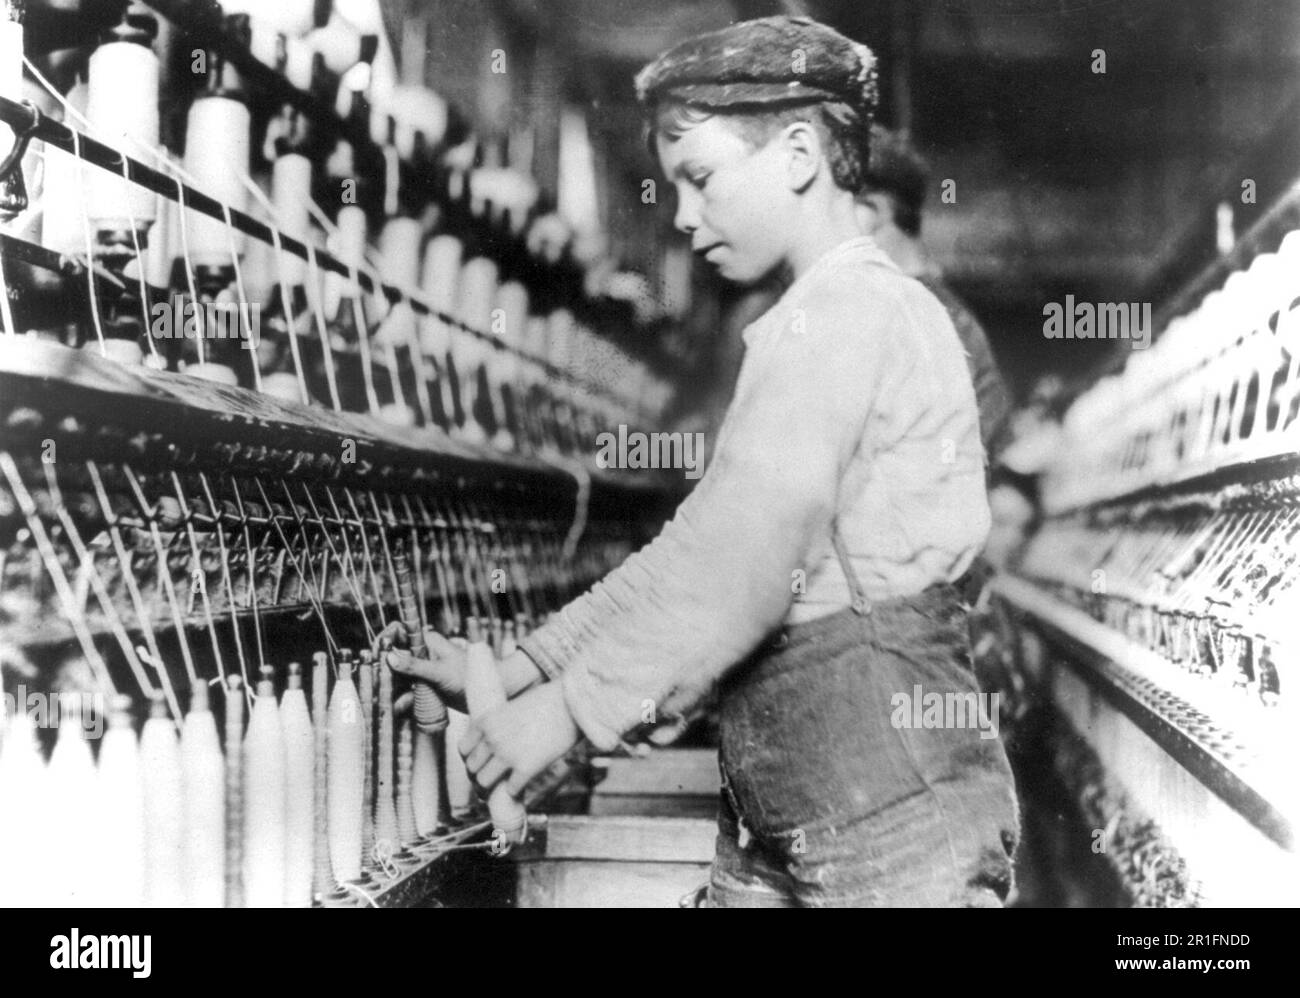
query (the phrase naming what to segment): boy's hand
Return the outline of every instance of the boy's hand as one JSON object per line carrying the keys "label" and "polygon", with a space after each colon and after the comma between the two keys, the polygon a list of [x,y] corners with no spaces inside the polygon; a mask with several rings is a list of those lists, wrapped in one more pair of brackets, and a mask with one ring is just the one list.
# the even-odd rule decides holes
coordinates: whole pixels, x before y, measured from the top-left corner
{"label": "boy's hand", "polygon": [[[467,663],[467,653],[431,628],[424,631],[428,658],[417,658],[408,650],[395,648],[387,654],[385,662],[395,672],[430,683],[447,706],[463,713],[468,713],[465,698],[465,675]],[[399,625],[392,625],[381,634],[406,644],[405,633]]]}
{"label": "boy's hand", "polygon": [[565,704],[561,684],[553,682],[534,687],[505,704],[472,721],[459,747],[469,772],[485,792],[504,779],[508,792],[517,799],[527,783],[576,744],[582,735]]}

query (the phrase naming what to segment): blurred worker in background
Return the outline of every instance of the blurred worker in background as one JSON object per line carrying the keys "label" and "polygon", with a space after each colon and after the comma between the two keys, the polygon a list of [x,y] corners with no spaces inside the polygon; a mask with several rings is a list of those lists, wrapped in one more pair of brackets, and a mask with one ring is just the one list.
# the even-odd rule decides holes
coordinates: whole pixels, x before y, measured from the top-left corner
{"label": "blurred worker in background", "polygon": [[876,125],[872,130],[866,185],[857,197],[859,224],[902,271],[920,281],[946,307],[965,349],[976,393],[982,439],[991,468],[999,449],[1003,447],[1013,400],[999,370],[983,328],[968,308],[943,280],[940,270],[928,257],[921,239],[922,211],[930,179],[928,165],[902,136]]}

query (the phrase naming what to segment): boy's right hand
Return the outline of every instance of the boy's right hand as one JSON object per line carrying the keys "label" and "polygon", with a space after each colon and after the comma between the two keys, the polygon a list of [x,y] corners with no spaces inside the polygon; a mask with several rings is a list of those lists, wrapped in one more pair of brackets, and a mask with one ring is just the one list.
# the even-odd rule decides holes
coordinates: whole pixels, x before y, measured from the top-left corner
{"label": "boy's right hand", "polygon": [[[418,658],[406,648],[395,648],[387,653],[386,664],[395,672],[430,683],[447,707],[468,714],[465,696],[465,679],[468,653],[430,627],[423,631],[428,658]],[[394,639],[394,643],[408,644],[404,632],[399,625],[386,630],[383,635]]]}

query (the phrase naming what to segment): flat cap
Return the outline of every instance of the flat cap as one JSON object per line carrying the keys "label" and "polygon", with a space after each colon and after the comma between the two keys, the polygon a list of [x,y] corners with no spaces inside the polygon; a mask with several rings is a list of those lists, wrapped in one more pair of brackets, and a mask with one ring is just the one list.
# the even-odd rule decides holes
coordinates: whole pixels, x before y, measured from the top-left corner
{"label": "flat cap", "polygon": [[867,124],[873,118],[877,101],[876,59],[869,48],[808,17],[777,16],[739,22],[726,28],[692,37],[667,50],[640,71],[636,78],[637,97],[643,104],[652,105],[664,100],[674,100],[716,111],[745,106],[758,107],[829,101],[845,102],[856,110]]}

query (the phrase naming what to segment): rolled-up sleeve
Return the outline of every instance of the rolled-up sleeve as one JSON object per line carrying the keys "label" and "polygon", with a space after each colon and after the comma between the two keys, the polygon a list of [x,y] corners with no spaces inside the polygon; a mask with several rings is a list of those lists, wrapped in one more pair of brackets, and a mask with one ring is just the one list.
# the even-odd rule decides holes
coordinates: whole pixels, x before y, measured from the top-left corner
{"label": "rolled-up sleeve", "polygon": [[904,350],[904,311],[870,298],[863,289],[821,289],[793,304],[783,303],[761,320],[709,468],[660,535],[521,644],[547,675],[560,677],[569,709],[586,736],[599,748],[610,750],[622,735],[655,717],[669,700],[706,692],[713,681],[744,657],[784,619],[793,597],[796,570],[803,568],[815,539],[830,533],[841,476],[860,444],[872,404]]}

